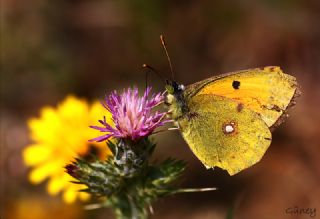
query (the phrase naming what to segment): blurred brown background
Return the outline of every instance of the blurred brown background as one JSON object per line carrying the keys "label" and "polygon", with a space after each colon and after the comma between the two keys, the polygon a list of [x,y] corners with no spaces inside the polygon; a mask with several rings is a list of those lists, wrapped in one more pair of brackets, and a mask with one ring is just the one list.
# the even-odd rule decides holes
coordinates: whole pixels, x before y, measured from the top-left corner
{"label": "blurred brown background", "polygon": [[[155,213],[151,218],[227,218],[227,214],[233,213],[234,218],[311,218],[308,214],[286,214],[285,210],[290,207],[307,208],[316,208],[316,218],[320,218],[320,30],[320,2],[316,0],[306,0],[212,1],[208,0],[194,1],[102,0],[54,0],[2,0],[1,5],[1,158],[0,166],[1,170],[1,219],[40,218],[44,211],[47,218],[114,218],[109,210],[83,211],[80,203],[69,205],[63,204],[60,197],[49,197],[45,191],[45,184],[33,187],[27,180],[27,170],[21,159],[21,151],[29,142],[26,118],[38,116],[39,108],[44,105],[54,105],[70,93],[89,99],[101,98],[112,90],[134,85],[143,88],[145,82],[142,64],[147,63],[169,76],[169,67],[159,40],[161,32],[166,36],[169,52],[173,61],[176,80],[184,84],[189,84],[211,76],[225,72],[269,65],[280,65],[284,71],[297,77],[303,92],[295,108],[290,111],[291,117],[274,132],[272,145],[258,164],[232,177],[222,170],[206,170],[191,152],[177,132],[156,135],[157,144],[156,160],[169,156],[187,160],[188,168],[181,184],[186,187],[219,187],[218,191],[198,194],[183,194],[167,198],[154,204]],[[149,82],[158,91],[163,90],[163,84],[153,75]]]}

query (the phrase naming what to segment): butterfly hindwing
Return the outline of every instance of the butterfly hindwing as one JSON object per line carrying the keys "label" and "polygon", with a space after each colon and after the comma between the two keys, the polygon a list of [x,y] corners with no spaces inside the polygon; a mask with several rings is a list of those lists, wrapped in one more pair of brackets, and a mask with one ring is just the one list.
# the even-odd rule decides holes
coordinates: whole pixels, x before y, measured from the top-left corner
{"label": "butterfly hindwing", "polygon": [[258,114],[244,106],[240,107],[238,102],[224,97],[206,94],[196,95],[190,98],[187,103],[189,108],[189,113],[178,120],[179,125],[183,136],[193,152],[207,168],[218,166],[228,171],[230,175],[234,175],[240,171],[251,166],[259,161],[271,143],[271,134],[268,127]]}
{"label": "butterfly hindwing", "polygon": [[197,95],[210,94],[221,96],[235,100],[248,108],[259,114],[265,123],[270,127],[277,125],[281,122],[280,119],[287,109],[293,102],[294,95],[298,93],[296,79],[292,76],[283,73],[279,67],[266,67],[264,68],[259,68],[246,70],[222,75],[204,80],[189,86],[186,91],[187,98]]}

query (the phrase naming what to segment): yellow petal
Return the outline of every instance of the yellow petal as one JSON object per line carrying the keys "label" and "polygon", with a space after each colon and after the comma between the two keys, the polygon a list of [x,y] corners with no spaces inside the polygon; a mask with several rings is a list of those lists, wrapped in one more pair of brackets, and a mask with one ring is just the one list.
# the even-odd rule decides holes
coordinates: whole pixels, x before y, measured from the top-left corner
{"label": "yellow petal", "polygon": [[84,201],[88,201],[90,198],[90,194],[89,194],[85,192],[79,192],[79,196],[80,200]]}
{"label": "yellow petal", "polygon": [[26,147],[23,151],[23,157],[24,163],[28,166],[32,166],[36,165],[45,161],[50,157],[51,151],[51,147],[47,147],[43,145],[38,144],[34,144]]}
{"label": "yellow petal", "polygon": [[73,190],[72,186],[69,187],[69,188],[65,190],[63,194],[63,198],[64,202],[69,204],[74,202],[76,199],[78,191]]}
{"label": "yellow petal", "polygon": [[36,184],[41,182],[48,177],[56,174],[62,171],[63,171],[64,165],[61,161],[57,160],[58,161],[54,161],[43,164],[33,169],[30,173],[29,178],[31,182]]}
{"label": "yellow petal", "polygon": [[[106,109],[97,101],[93,103],[90,109],[90,117],[91,121],[95,122],[99,119],[102,119],[104,115],[105,117],[106,115],[106,118],[111,116],[110,112]],[[108,115],[109,113],[110,115],[110,116]]]}
{"label": "yellow petal", "polygon": [[41,116],[39,119],[37,118],[30,119],[28,122],[29,127],[31,131],[31,137],[35,142],[48,143],[48,141],[52,144],[57,137],[57,133],[58,135],[60,131],[63,126],[60,121],[60,119],[54,109],[50,107],[44,107],[41,111]]}
{"label": "yellow petal", "polygon": [[88,109],[88,105],[86,101],[81,99],[76,99],[76,98],[72,96],[68,96],[64,102],[58,106],[58,113],[60,117],[61,118],[62,118],[64,122],[71,122],[68,124],[74,126],[79,125],[84,126],[82,125],[87,125],[88,121],[87,120],[88,116],[87,116],[89,111]]}
{"label": "yellow petal", "polygon": [[68,186],[71,182],[70,183],[69,178],[68,178],[63,175],[67,175],[67,173],[62,173],[56,176],[51,178],[48,183],[47,188],[48,193],[51,195],[55,195],[61,191],[64,187]]}

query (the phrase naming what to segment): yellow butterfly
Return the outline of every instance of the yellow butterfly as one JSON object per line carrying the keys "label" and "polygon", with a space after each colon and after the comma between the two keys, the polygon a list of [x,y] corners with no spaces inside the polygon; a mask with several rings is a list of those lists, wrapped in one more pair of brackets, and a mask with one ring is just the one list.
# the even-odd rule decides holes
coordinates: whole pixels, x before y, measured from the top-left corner
{"label": "yellow butterfly", "polygon": [[272,136],[271,131],[282,122],[287,115],[286,110],[295,103],[294,100],[299,93],[296,80],[293,76],[283,73],[279,67],[264,67],[229,73],[206,79],[186,87],[173,81],[168,81],[166,87],[167,94],[166,99],[166,103],[169,107],[170,117],[174,120],[192,151],[207,168],[219,167],[228,171],[231,176],[257,163],[262,157],[271,143]]}

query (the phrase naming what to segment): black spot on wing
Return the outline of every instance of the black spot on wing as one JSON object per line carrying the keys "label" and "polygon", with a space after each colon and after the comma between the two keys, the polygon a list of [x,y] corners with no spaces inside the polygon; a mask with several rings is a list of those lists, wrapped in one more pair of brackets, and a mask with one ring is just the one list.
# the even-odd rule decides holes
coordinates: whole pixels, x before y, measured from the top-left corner
{"label": "black spot on wing", "polygon": [[235,89],[239,89],[240,85],[240,81],[236,81],[236,80],[232,82],[232,87]]}

